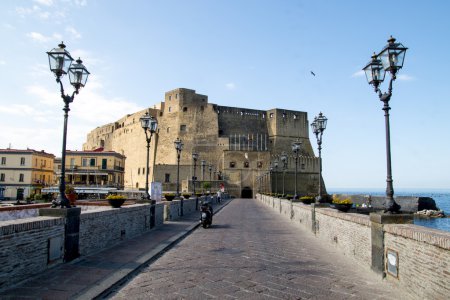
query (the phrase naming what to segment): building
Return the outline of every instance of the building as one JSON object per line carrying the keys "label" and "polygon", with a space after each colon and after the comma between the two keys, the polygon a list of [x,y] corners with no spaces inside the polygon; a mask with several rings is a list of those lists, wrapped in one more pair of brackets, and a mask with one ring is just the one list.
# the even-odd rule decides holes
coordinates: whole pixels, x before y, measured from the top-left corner
{"label": "building", "polygon": [[[65,172],[66,184],[70,184],[74,186],[95,187],[99,187],[103,188],[108,187],[123,189],[124,185],[124,180],[125,156],[119,153],[112,151],[106,151],[102,148],[98,148],[91,151],[66,151],[66,163]],[[61,158],[55,158],[55,172],[57,176],[57,183],[59,184],[61,173]]]}
{"label": "building", "polygon": [[0,199],[13,199],[22,200],[35,194],[40,194],[43,187],[54,184],[55,180],[54,173],[54,155],[43,151],[38,151],[31,149],[22,150],[10,149],[0,149]]}
{"label": "building", "polygon": [[[184,190],[191,190],[194,173],[199,181],[210,181],[209,167],[211,164],[211,178],[213,182],[223,181],[228,192],[236,196],[252,196],[260,184],[258,178],[268,173],[271,163],[283,152],[288,153],[290,157],[285,175],[285,193],[294,193],[294,162],[292,158],[291,143],[297,139],[303,142],[298,166],[298,194],[317,194],[319,178],[319,160],[315,157],[309,138],[309,124],[306,112],[279,109],[259,110],[222,106],[210,103],[206,95],[197,94],[194,90],[179,88],[165,93],[165,100],[150,108],[129,114],[114,122],[96,128],[89,133],[83,147],[86,151],[101,147],[110,151],[115,151],[127,156],[124,185],[126,189],[141,189],[145,187],[146,153],[146,138],[139,119],[147,112],[158,120],[158,132],[153,135],[150,147],[150,181],[162,182],[164,191],[176,191],[177,154],[173,142],[180,137],[184,145],[180,162],[180,178]],[[266,182],[275,190],[275,182],[281,183],[283,177],[281,166],[277,172],[273,172],[271,180]],[[198,153],[199,157],[195,171],[193,165],[192,153]],[[196,187],[201,189],[201,183]]]}

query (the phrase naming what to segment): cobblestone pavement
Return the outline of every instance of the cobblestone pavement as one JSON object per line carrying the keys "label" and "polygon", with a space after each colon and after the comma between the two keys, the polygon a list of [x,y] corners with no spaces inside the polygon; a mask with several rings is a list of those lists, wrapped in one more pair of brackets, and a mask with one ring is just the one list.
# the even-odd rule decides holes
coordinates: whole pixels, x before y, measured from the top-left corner
{"label": "cobblestone pavement", "polygon": [[311,233],[302,230],[253,199],[236,199],[214,217],[212,228],[207,229],[199,228],[126,284],[111,297],[115,299],[276,299],[403,299],[402,295],[386,282],[383,282],[367,268],[352,264],[351,260],[332,249],[328,249]]}

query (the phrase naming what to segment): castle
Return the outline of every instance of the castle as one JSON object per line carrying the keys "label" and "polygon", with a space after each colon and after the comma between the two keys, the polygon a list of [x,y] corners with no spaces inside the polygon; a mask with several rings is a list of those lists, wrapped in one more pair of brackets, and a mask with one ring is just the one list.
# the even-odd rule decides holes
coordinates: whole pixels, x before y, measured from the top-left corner
{"label": "castle", "polygon": [[[306,112],[279,109],[261,110],[222,106],[208,102],[208,96],[199,94],[190,89],[178,88],[165,93],[164,101],[150,108],[127,115],[115,122],[98,127],[90,132],[82,150],[91,150],[99,148],[120,153],[126,156],[124,185],[126,189],[143,189],[145,185],[146,153],[147,149],[145,135],[139,119],[147,112],[158,120],[158,129],[152,138],[150,148],[150,181],[162,182],[164,191],[176,191],[177,161],[177,153],[173,143],[177,138],[181,139],[184,145],[180,161],[180,191],[192,191],[192,180],[194,173],[198,181],[197,190],[202,187],[201,182],[211,182],[213,191],[219,182],[223,182],[228,192],[235,196],[251,196],[260,189],[282,192],[282,182],[284,182],[285,193],[294,194],[294,175],[295,165],[291,145],[293,141],[299,140],[302,144],[298,162],[297,190],[299,195],[310,194],[317,194],[319,179],[319,159],[315,157],[309,138],[309,124]],[[283,151],[288,155],[287,169],[283,173],[282,164],[279,157]],[[199,157],[194,171],[192,153],[198,153]],[[276,159],[280,165],[269,174],[269,169]],[[265,175],[266,180],[259,180]]]}

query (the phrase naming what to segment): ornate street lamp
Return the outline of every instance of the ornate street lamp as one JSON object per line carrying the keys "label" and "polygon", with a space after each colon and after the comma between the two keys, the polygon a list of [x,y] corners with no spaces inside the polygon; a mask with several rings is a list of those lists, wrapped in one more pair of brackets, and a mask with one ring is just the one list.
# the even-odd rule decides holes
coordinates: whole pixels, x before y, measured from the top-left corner
{"label": "ornate street lamp", "polygon": [[[180,199],[179,182],[179,173],[180,161],[181,153],[183,148],[183,144],[181,140],[178,138],[174,141],[174,145],[177,153],[177,181],[176,185],[177,185],[176,191],[176,195],[177,199]],[[183,216],[183,197],[181,197],[180,210],[180,215]]]}
{"label": "ornate street lamp", "polygon": [[212,179],[212,166],[210,163],[208,167],[209,173],[209,180],[211,183]]}
{"label": "ornate street lamp", "polygon": [[[407,48],[400,43],[396,43],[396,39],[391,36],[387,44],[378,55],[374,54],[371,60],[363,69],[364,70],[369,84],[373,85],[375,92],[378,93],[379,98],[384,104],[383,109],[385,113],[386,149],[387,171],[387,180],[385,208],[385,212],[398,213],[401,207],[395,202],[394,197],[393,181],[392,177],[390,139],[389,102],[392,95],[392,84],[395,79],[397,73],[403,66],[405,55]],[[379,86],[384,80],[385,72],[388,72],[392,75],[389,83],[388,91],[383,94],[379,88]]]}
{"label": "ornate street lamp", "polygon": [[297,181],[298,163],[298,159],[301,148],[302,142],[298,140],[292,143],[292,150],[295,155],[295,186],[294,199],[297,199],[298,195],[297,194]]}
{"label": "ornate street lamp", "polygon": [[157,120],[150,115],[149,116],[148,110],[143,117],[140,118],[141,126],[143,129],[145,133],[147,145],[147,149],[146,170],[146,175],[145,194],[145,198],[148,200],[152,200],[150,199],[149,188],[149,158],[150,146],[152,135],[156,132],[158,125],[158,124]]}
{"label": "ornate street lamp", "polygon": [[198,210],[198,198],[196,194],[196,167],[197,161],[199,156],[198,153],[192,153],[192,158],[194,162],[193,178],[193,190],[194,196],[196,200],[196,210]]}
{"label": "ornate street lamp", "polygon": [[[70,54],[65,48],[66,47],[62,41],[58,46],[47,53],[49,61],[49,65],[50,69],[54,74],[56,78],[56,82],[60,84],[60,88],[61,96],[65,104],[63,109],[64,113],[63,140],[62,147],[61,170],[59,189],[60,193],[57,199],[53,201],[53,207],[59,206],[62,208],[71,208],[70,203],[65,194],[65,171],[66,149],[67,130],[69,106],[74,100],[75,94],[79,94],[79,90],[86,85],[89,74],[90,74],[82,63],[81,59],[76,60],[76,64],[72,64],[73,60]],[[75,89],[72,95],[65,94],[64,87],[60,78],[69,73],[69,81]]]}
{"label": "ornate street lamp", "polygon": [[321,203],[323,202],[322,193],[322,158],[321,160],[322,138],[323,132],[326,128],[327,122],[327,118],[320,112],[318,116],[315,117],[313,123],[312,121],[311,125],[313,132],[316,136],[317,144],[318,144],[319,158],[319,188],[318,195],[316,199],[316,202]]}
{"label": "ornate street lamp", "polygon": [[204,180],[205,170],[206,162],[205,160],[201,160],[201,164],[202,176],[202,194],[204,194],[204,182],[205,178]]}
{"label": "ornate street lamp", "polygon": [[282,169],[283,173],[282,180],[282,189],[283,197],[285,197],[285,172],[287,168],[287,162],[288,158],[286,153],[284,152],[282,152],[281,156],[280,154],[280,159],[282,163]]}
{"label": "ornate street lamp", "polygon": [[273,162],[273,166],[275,171],[275,189],[276,197],[278,197],[278,187],[277,183],[278,179],[277,181],[278,169],[278,160],[276,160]]}

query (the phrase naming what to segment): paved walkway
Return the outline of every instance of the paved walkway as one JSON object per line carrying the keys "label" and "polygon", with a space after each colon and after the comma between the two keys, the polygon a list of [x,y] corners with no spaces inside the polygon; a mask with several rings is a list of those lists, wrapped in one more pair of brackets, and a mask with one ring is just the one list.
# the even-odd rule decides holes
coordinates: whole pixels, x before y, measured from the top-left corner
{"label": "paved walkway", "polygon": [[[80,258],[70,263],[57,266],[18,286],[0,293],[0,299],[92,299],[103,293],[122,280],[158,257],[174,244],[191,232],[198,226],[199,212],[183,216],[183,220],[167,222],[164,226],[158,227],[142,235],[129,240],[91,256]],[[231,201],[227,200],[220,205],[215,206],[214,211],[217,212]]]}
{"label": "paved walkway", "polygon": [[235,199],[224,209],[214,217],[213,226],[208,229],[199,228],[148,267],[142,269],[141,273],[109,297],[116,299],[405,299],[400,292],[381,280],[367,268],[357,265],[349,258],[327,247],[312,234],[297,227],[260,203],[251,199]]}

